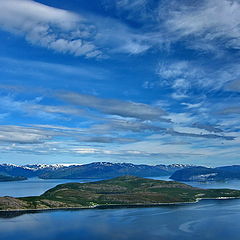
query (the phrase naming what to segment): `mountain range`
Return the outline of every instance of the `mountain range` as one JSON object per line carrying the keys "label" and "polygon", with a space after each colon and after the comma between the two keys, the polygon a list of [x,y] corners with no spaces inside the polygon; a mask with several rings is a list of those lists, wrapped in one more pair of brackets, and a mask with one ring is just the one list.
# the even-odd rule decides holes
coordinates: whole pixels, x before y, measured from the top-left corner
{"label": "mountain range", "polygon": [[223,181],[231,179],[240,179],[240,165],[226,166],[213,168],[207,167],[180,164],[162,165],[164,164],[156,165],[135,164],[129,163],[122,163],[100,162],[95,162],[87,164],[38,164],[28,165],[0,164],[0,175],[5,176],[19,177],[19,176],[27,178],[36,177],[44,179],[79,179],[83,178],[94,179],[101,179],[112,178],[126,175],[130,175],[140,177],[151,177],[170,176],[171,179],[178,181]]}
{"label": "mountain range", "polygon": [[94,162],[94,163],[79,165],[81,164],[65,165],[58,164],[48,165],[44,164],[28,165],[22,165],[24,166],[9,164],[0,164],[0,174],[3,175],[14,176],[33,177],[37,177],[47,179],[53,179],[62,178],[66,179],[87,178],[97,179],[102,178],[109,178],[116,177],[124,175],[132,175],[142,177],[149,177],[168,176],[172,174],[177,170],[185,168],[190,167],[190,165],[177,164],[167,165],[155,165],[155,166],[140,164],[138,165],[130,163],[121,163],[99,162]]}

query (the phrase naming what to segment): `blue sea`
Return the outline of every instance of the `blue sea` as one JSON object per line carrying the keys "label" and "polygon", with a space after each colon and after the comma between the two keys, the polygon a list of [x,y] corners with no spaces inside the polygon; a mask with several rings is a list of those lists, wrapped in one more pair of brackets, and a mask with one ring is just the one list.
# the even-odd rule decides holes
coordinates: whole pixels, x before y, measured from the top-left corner
{"label": "blue sea", "polygon": [[[46,211],[34,213],[16,214],[0,214],[0,239],[5,240],[98,240],[180,240],[216,240],[240,240],[240,199],[232,199],[230,200],[203,200],[198,203],[173,205],[150,208],[101,209],[82,210],[74,211],[70,210]],[[26,181],[16,182],[0,183],[0,196],[22,196],[37,195],[58,184],[66,182],[86,182],[86,179],[79,180],[52,180],[30,179]],[[240,189],[240,181],[229,181],[231,182],[188,183],[194,186],[205,188],[231,188]]]}

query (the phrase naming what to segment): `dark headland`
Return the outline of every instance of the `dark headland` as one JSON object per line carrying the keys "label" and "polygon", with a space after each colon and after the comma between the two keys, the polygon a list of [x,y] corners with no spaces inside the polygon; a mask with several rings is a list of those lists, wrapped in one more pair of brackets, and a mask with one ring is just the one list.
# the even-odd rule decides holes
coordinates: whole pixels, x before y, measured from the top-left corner
{"label": "dark headland", "polygon": [[0,173],[0,182],[4,182],[15,181],[20,181],[27,180],[27,178],[26,177],[18,176],[13,176],[1,175]]}

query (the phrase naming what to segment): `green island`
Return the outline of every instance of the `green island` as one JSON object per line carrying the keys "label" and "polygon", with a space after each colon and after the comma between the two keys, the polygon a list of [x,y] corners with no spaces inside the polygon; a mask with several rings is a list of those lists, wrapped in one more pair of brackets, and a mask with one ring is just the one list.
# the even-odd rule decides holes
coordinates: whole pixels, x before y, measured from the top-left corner
{"label": "green island", "polygon": [[71,183],[61,184],[47,191],[43,195],[37,196],[16,198],[10,197],[0,197],[0,210],[3,211],[26,210],[61,209],[74,208],[86,208],[109,207],[146,206],[155,206],[163,204],[186,203],[196,202],[200,199],[217,199],[240,198],[240,190],[222,189],[203,189],[197,188],[181,183],[173,181],[169,181],[155,180],[131,176],[123,176],[116,178],[94,182],[86,183]]}

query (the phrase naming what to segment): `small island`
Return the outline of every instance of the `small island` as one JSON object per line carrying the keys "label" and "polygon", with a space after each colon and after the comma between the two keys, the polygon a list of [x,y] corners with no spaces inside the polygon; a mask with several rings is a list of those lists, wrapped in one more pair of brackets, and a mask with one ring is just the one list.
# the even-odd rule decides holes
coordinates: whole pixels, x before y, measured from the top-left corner
{"label": "small island", "polygon": [[0,175],[0,182],[16,181],[20,181],[27,180],[27,178],[26,177],[18,176],[14,177],[16,176],[12,176]]}
{"label": "small island", "polygon": [[200,199],[217,199],[240,198],[240,190],[222,189],[202,189],[193,187],[189,185],[173,181],[154,180],[132,176],[124,176],[96,182],[84,183],[71,183],[61,184],[47,191],[43,195],[37,196],[16,198],[10,197],[0,197],[0,211],[28,210],[59,209],[80,208],[118,207],[145,206],[157,206],[163,204],[188,203],[196,202]]}

